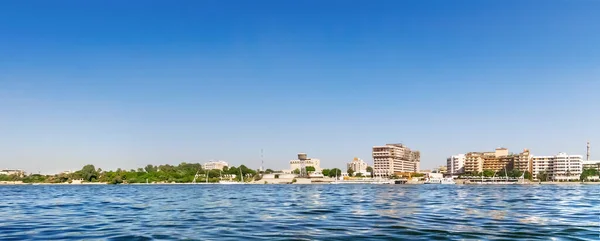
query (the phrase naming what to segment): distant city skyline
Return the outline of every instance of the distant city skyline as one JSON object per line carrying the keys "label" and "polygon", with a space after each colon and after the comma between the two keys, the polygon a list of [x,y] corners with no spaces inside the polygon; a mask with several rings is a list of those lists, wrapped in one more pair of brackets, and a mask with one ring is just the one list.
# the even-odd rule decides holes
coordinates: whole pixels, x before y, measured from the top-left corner
{"label": "distant city skyline", "polygon": [[265,168],[285,170],[298,153],[303,152],[321,160],[322,168],[344,168],[355,156],[372,165],[371,147],[401,142],[421,152],[421,169],[431,169],[445,164],[450,155],[504,147],[516,153],[528,148],[533,155],[555,155],[560,152],[586,156],[586,142],[590,140],[592,159],[600,159],[600,114],[596,105],[600,102],[600,14],[600,1],[351,1],[180,1],[176,4],[168,1],[0,1],[0,169],[23,169],[29,172],[53,173],[79,169],[87,163],[103,169],[128,169],[154,165],[223,160],[234,166],[245,164],[254,169],[260,168],[263,148]]}

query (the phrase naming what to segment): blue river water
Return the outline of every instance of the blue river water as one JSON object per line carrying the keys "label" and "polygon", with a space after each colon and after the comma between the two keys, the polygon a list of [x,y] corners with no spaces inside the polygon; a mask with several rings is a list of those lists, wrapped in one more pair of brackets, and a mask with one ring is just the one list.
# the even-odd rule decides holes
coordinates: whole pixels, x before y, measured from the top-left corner
{"label": "blue river water", "polygon": [[243,240],[477,240],[600,240],[600,185],[557,186],[553,185],[500,185],[496,186],[456,185],[368,185],[128,185],[0,186],[0,240]]}

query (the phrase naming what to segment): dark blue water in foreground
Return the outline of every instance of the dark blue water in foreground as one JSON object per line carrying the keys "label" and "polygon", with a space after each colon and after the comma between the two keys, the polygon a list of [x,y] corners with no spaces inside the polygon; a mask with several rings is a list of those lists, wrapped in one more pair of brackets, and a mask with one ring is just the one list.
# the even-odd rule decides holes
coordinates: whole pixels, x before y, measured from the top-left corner
{"label": "dark blue water in foreground", "polygon": [[198,240],[286,240],[290,239],[311,240],[485,240],[489,239],[512,240],[600,240],[600,186],[585,185],[571,186],[536,185],[532,186],[394,185],[131,185],[104,186],[0,186],[0,240],[53,240],[58,239],[81,240],[153,240],[193,239]]}

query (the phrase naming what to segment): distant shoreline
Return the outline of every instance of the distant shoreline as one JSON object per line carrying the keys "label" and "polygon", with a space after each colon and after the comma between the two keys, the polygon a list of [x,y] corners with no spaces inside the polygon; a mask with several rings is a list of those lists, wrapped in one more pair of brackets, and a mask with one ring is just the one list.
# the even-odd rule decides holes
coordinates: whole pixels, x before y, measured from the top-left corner
{"label": "distant shoreline", "polygon": [[[600,182],[530,182],[532,183],[514,184],[495,184],[491,183],[487,184],[467,183],[458,183],[455,185],[481,186],[480,185],[488,186],[505,185],[572,185],[600,185]],[[64,186],[107,185],[114,185],[107,183],[92,182],[80,183],[32,183],[10,182],[0,182],[0,186],[35,186],[40,185],[51,186],[55,185]],[[119,185],[225,185],[227,184],[211,183],[133,183],[129,184],[116,184]],[[288,183],[267,183],[267,184],[259,182],[249,182],[243,184],[254,185],[291,185]],[[330,184],[326,182],[315,182],[313,183],[293,183],[293,185],[315,185]],[[407,183],[405,184],[386,184],[389,185],[425,185],[422,183]],[[347,183],[349,185],[353,183]]]}

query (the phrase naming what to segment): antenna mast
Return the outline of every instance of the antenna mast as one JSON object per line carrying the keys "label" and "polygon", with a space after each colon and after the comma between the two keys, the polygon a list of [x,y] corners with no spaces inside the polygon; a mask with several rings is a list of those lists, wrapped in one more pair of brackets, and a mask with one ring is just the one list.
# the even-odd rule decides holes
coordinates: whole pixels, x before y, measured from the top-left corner
{"label": "antenna mast", "polygon": [[587,159],[585,160],[589,161],[590,159],[590,153],[591,155],[590,150],[590,143],[588,140],[587,145]]}

